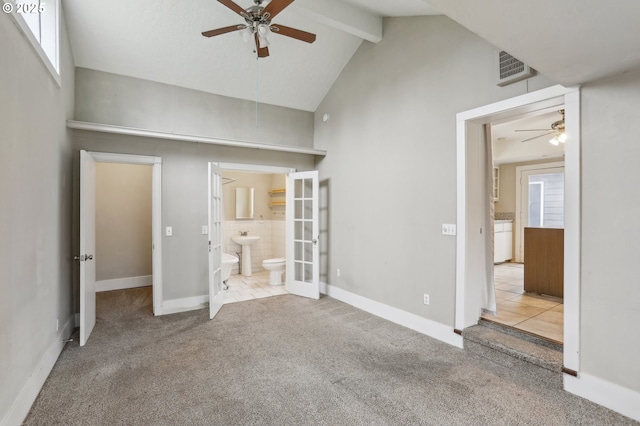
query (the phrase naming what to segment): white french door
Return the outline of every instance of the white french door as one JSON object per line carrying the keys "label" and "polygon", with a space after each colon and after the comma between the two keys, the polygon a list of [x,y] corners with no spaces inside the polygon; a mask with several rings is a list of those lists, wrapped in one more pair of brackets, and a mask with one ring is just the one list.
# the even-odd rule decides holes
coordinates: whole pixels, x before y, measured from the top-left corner
{"label": "white french door", "polygon": [[304,172],[290,173],[288,177],[286,210],[287,224],[287,237],[286,288],[289,293],[310,298],[319,299],[320,294],[319,275],[319,223],[318,219],[319,215],[318,199],[319,187],[318,171],[308,171]]}
{"label": "white french door", "polygon": [[208,232],[209,236],[208,247],[209,269],[209,296],[210,320],[219,312],[223,304],[223,294],[222,289],[223,283],[222,268],[222,178],[220,168],[215,164],[210,162],[208,170]]}
{"label": "white french door", "polygon": [[87,151],[81,150],[80,155],[80,255],[76,257],[80,262],[80,347],[85,345],[96,323],[96,299],[95,276],[95,201],[96,163],[94,159]]}

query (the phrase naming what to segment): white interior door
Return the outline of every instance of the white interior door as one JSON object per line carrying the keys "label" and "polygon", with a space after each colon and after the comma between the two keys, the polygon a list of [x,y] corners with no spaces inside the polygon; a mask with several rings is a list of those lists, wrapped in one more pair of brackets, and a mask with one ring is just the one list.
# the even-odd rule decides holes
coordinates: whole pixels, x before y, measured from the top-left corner
{"label": "white interior door", "polygon": [[287,185],[287,201],[286,205],[287,225],[287,237],[286,288],[289,293],[311,298],[318,299],[320,294],[319,279],[319,225],[318,220],[319,214],[318,199],[319,187],[317,171],[289,173]]}
{"label": "white interior door", "polygon": [[208,228],[209,240],[208,244],[209,266],[209,290],[210,312],[210,319],[213,319],[223,305],[223,293],[222,288],[223,282],[222,269],[222,179],[220,169],[213,163],[209,163],[208,182],[209,191],[208,204]]}
{"label": "white interior door", "polygon": [[80,253],[79,257],[80,265],[80,347],[85,345],[94,326],[96,321],[95,261],[94,259],[95,247],[95,160],[87,151],[81,150],[80,155]]}

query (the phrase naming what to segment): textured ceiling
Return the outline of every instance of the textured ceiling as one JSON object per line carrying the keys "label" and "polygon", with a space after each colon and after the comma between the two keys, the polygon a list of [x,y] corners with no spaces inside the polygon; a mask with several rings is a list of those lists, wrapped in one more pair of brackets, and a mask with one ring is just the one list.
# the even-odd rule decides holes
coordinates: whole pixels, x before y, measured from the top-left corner
{"label": "textured ceiling", "polygon": [[429,5],[423,0],[404,0],[400,1],[392,0],[344,0],[344,1],[353,5],[372,12],[378,15],[385,17],[396,16],[394,17],[407,16],[432,15],[439,15],[441,13]]}
{"label": "textured ceiling", "polygon": [[548,142],[554,135],[550,125],[554,122],[561,120],[562,116],[558,109],[551,108],[536,114],[532,114],[519,119],[491,125],[491,134],[494,150],[493,154],[495,164],[501,164],[543,159],[546,158],[563,157],[565,147],[561,144],[557,146],[552,145]]}
{"label": "textured ceiling", "polygon": [[[434,7],[485,39],[522,60],[549,78],[564,85],[578,84],[640,68],[640,0],[620,0],[613,6],[600,0],[512,0],[486,0],[482,2],[467,0],[364,0],[297,0],[276,18],[276,22],[318,34],[318,40],[311,45],[281,36],[271,36],[270,57],[257,63],[250,44],[244,43],[237,32],[206,39],[199,32],[242,22],[238,16],[215,0],[170,1],[166,0],[62,0],[74,55],[77,66],[125,75],[233,97],[310,111],[314,111],[363,40],[377,41],[381,36],[381,17],[438,14]],[[251,6],[252,0],[236,0],[243,7]]]}
{"label": "textured ceiling", "polygon": [[526,63],[553,80],[566,86],[574,85],[640,68],[640,0],[621,0],[613,2],[605,2],[601,0],[506,0],[430,0],[430,4],[471,31]]}
{"label": "textured ceiling", "polygon": [[[62,0],[76,66],[145,79],[217,94],[309,111],[315,110],[363,39],[313,18],[299,6],[303,1],[291,5],[276,18],[275,22],[317,34],[317,42],[309,44],[278,35],[271,35],[270,57],[257,61],[253,52],[253,44],[243,41],[239,31],[207,39],[201,35],[202,31],[243,23],[239,16],[215,0],[193,0],[185,1],[163,0]],[[435,13],[423,0],[311,0],[325,2],[348,22],[366,19],[381,23],[380,16],[397,16]],[[254,3],[250,0],[236,0],[241,7],[248,7]]]}

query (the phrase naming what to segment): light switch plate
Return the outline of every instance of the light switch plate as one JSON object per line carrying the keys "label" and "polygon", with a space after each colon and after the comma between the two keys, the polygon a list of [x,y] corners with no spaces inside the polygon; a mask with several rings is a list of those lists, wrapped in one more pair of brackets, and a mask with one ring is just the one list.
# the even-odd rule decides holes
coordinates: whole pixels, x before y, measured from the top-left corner
{"label": "light switch plate", "polygon": [[202,235],[208,235],[208,226],[204,225],[202,227]]}
{"label": "light switch plate", "polygon": [[166,229],[166,233],[164,234],[168,237],[172,236],[172,228],[171,226],[167,226]]}
{"label": "light switch plate", "polygon": [[442,227],[442,234],[444,235],[448,235],[455,236],[457,232],[456,231],[456,225],[454,224],[443,224]]}

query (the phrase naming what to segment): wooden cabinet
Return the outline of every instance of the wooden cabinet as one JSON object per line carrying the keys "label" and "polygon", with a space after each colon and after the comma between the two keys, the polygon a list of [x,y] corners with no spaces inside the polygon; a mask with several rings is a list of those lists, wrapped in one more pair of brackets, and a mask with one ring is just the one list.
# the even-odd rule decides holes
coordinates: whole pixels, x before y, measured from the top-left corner
{"label": "wooden cabinet", "polygon": [[494,223],[494,263],[501,263],[512,259],[513,246],[512,241],[512,220],[507,222],[498,222]]}
{"label": "wooden cabinet", "polygon": [[551,228],[525,228],[524,233],[524,291],[549,295],[563,298],[564,248],[564,230]]}

